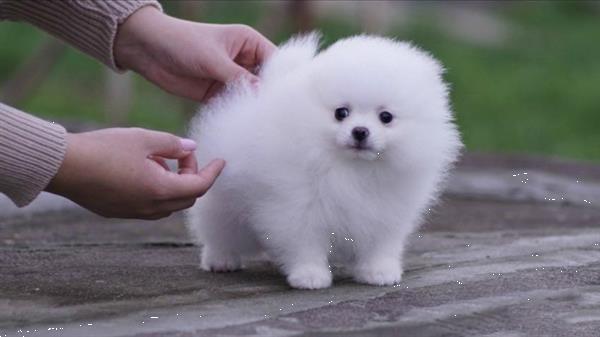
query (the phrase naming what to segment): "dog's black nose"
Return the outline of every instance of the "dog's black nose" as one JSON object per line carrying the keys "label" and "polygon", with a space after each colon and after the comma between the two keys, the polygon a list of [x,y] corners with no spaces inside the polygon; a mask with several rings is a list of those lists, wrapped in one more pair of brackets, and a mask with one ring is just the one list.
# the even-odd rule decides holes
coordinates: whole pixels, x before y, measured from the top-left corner
{"label": "dog's black nose", "polygon": [[352,135],[353,137],[356,141],[361,142],[365,140],[369,135],[369,129],[365,127],[356,127],[352,129]]}

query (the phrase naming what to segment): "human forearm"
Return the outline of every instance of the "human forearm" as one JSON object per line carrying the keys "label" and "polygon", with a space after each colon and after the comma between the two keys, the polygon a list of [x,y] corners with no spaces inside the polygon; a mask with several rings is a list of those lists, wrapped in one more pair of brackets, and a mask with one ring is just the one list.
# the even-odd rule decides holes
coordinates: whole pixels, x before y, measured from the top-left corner
{"label": "human forearm", "polygon": [[94,0],[50,1],[28,0],[0,0],[0,20],[26,21],[38,27],[76,47],[85,53],[99,60],[113,69],[118,70],[113,55],[113,46],[118,27],[133,13],[144,6],[153,6],[161,10],[160,4],[155,0],[138,0],[116,1]]}
{"label": "human forearm", "polygon": [[17,206],[24,206],[31,202],[48,184],[57,172],[65,156],[66,146],[65,138],[66,134],[65,129],[60,125],[42,120],[0,103],[0,192],[6,194]]}

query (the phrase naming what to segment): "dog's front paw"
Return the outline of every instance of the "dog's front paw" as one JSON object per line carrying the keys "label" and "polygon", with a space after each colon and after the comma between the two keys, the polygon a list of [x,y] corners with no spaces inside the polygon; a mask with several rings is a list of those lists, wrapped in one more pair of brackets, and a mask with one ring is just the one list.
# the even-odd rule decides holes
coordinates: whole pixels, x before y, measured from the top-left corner
{"label": "dog's front paw", "polygon": [[380,286],[386,286],[398,284],[401,280],[402,276],[402,269],[399,261],[394,259],[386,259],[367,264],[359,264],[354,271],[354,278],[357,282]]}
{"label": "dog's front paw", "polygon": [[236,271],[242,269],[241,258],[239,254],[233,254],[219,253],[210,249],[204,249],[201,260],[201,268],[204,270],[214,272],[229,272]]}
{"label": "dog's front paw", "polygon": [[314,265],[305,265],[292,269],[287,278],[288,282],[292,287],[302,289],[320,289],[329,287],[332,282],[332,274],[328,268]]}

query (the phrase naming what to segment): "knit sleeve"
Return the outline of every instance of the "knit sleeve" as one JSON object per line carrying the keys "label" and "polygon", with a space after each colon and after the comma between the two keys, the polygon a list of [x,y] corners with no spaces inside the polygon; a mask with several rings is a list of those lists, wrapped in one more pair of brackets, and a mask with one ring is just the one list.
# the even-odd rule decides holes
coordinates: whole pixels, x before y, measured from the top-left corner
{"label": "knit sleeve", "polygon": [[43,191],[57,172],[64,158],[66,150],[66,130],[60,125],[42,120],[0,103],[0,192],[5,194],[19,207],[27,205]]}
{"label": "knit sleeve", "polygon": [[102,62],[114,70],[119,71],[114,59],[113,46],[118,27],[122,23],[133,13],[140,8],[146,6],[153,6],[162,11],[161,5],[155,0],[121,0],[117,1],[105,0],[50,0],[46,1],[32,0],[0,0],[0,20],[25,21],[30,23],[65,41],[78,49]]}

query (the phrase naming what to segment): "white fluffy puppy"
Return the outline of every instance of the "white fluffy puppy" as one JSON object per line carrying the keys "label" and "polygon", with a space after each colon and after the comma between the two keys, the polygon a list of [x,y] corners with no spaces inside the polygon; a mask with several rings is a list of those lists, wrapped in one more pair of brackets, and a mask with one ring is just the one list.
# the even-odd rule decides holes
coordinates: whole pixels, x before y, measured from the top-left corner
{"label": "white fluffy puppy", "polygon": [[430,55],[409,44],[385,38],[361,35],[341,40],[318,53],[318,36],[314,34],[287,41],[263,66],[259,89],[243,82],[237,84],[206,106],[192,123],[192,136],[199,142],[198,159],[203,164],[216,157],[224,158],[228,164],[212,189],[188,212],[189,228],[196,241],[202,245],[201,267],[211,271],[230,271],[242,268],[242,257],[264,251],[280,266],[291,287],[313,289],[331,286],[332,277],[329,259],[332,252],[345,257],[356,281],[376,285],[390,285],[401,281],[403,249],[408,236],[418,227],[424,212],[437,196],[444,177],[460,151],[461,143],[448,102],[448,90],[442,79],[443,68]]}

